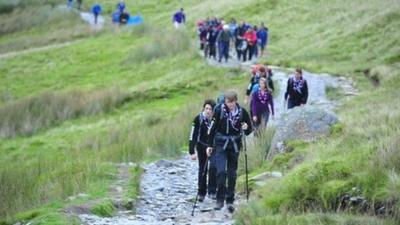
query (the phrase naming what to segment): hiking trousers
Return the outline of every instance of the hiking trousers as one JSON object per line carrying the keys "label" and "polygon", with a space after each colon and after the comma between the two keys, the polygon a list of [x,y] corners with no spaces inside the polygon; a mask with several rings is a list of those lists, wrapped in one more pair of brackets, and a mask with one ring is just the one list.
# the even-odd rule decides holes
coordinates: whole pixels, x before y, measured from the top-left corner
{"label": "hiking trousers", "polygon": [[[199,144],[198,144],[196,148],[197,149],[198,161],[199,165],[197,166],[199,167],[198,174],[198,192],[199,196],[205,196],[208,189],[208,194],[215,194],[216,192],[216,173],[215,160],[212,160],[213,156],[210,156],[208,165],[207,163],[206,165],[207,156],[206,151],[206,146]],[[207,174],[208,176],[208,180],[207,179]],[[204,171],[204,175],[203,177],[203,173]],[[208,184],[207,186],[207,180]]]}
{"label": "hiking trousers", "polygon": [[239,155],[239,151],[235,151],[235,147],[234,147],[233,143],[229,143],[224,150],[224,142],[216,142],[214,152],[215,150],[215,157],[217,173],[217,202],[224,202],[225,199],[228,204],[234,202],[235,186],[236,186],[237,172]]}
{"label": "hiking trousers", "polygon": [[228,62],[229,54],[229,42],[226,42],[222,41],[218,43],[219,53],[219,61],[221,61],[224,56],[226,62],[227,60]]}

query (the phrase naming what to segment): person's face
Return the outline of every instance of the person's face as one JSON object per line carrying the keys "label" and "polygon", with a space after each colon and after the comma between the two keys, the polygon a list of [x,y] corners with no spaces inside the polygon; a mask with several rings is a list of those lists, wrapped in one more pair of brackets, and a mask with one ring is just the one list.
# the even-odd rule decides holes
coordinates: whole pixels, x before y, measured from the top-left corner
{"label": "person's face", "polygon": [[264,82],[260,80],[259,82],[260,88],[260,89],[265,90],[266,88],[265,82]]}
{"label": "person's face", "polygon": [[296,71],[295,74],[296,79],[300,79],[301,78],[301,74],[300,73]]}
{"label": "person's face", "polygon": [[204,108],[204,111],[207,117],[210,118],[213,116],[213,110],[211,106],[212,105],[206,104]]}
{"label": "person's face", "polygon": [[230,111],[235,111],[236,109],[236,101],[234,100],[235,101],[225,100],[225,104],[226,104]]}

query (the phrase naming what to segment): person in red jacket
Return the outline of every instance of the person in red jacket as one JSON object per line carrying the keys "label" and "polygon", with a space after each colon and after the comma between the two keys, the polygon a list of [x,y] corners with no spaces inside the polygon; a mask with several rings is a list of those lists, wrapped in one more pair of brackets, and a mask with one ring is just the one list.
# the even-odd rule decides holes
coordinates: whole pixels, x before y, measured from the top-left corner
{"label": "person in red jacket", "polygon": [[252,60],[252,58],[255,52],[255,49],[257,41],[257,35],[253,28],[251,26],[242,37],[247,41],[247,48],[244,54],[244,61],[246,61],[247,54],[249,60]]}

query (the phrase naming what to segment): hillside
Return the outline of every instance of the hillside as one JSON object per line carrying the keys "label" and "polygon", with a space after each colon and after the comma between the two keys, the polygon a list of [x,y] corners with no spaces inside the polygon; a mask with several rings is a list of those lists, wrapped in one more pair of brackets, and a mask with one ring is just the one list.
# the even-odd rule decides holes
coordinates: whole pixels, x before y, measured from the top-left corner
{"label": "hillside", "polygon": [[[226,69],[209,66],[197,53],[195,23],[198,19],[213,16],[243,20],[253,23],[266,22],[271,36],[268,57],[260,60],[265,63],[285,67],[301,66],[309,71],[345,76],[353,80],[360,94],[352,99],[342,99],[343,105],[336,111],[341,121],[327,138],[311,143],[292,143],[294,151],[252,168],[252,174],[278,170],[285,173],[284,178],[254,190],[252,196],[259,196],[236,214],[237,224],[396,224],[400,215],[400,109],[398,104],[400,79],[400,4],[399,0],[335,1],[301,0],[200,1],[196,0],[179,1],[125,1],[130,12],[141,15],[146,19],[143,26],[132,28],[116,27],[109,24],[102,30],[94,29],[80,20],[77,12],[60,7],[65,1],[51,0],[12,1],[2,0],[0,6],[0,223],[13,224],[16,220],[32,221],[38,224],[69,224],[77,222],[60,212],[64,207],[106,197],[109,185],[116,180],[117,168],[115,163],[128,162],[138,163],[176,157],[187,151],[186,143],[192,116],[199,111],[203,98],[214,98],[221,90],[232,88],[244,92],[249,76],[238,69]],[[375,210],[348,212],[338,210],[337,199],[354,189],[358,190],[356,194],[364,197],[373,207],[386,206],[384,215],[375,215]],[[183,6],[188,16],[187,28],[182,31],[176,32],[170,23],[171,13]],[[133,170],[131,198],[137,197],[137,187],[140,170]],[[102,0],[105,16],[109,15],[117,2]],[[66,200],[80,193],[87,193],[87,198]],[[86,0],[82,8],[87,9],[96,1]],[[38,51],[19,52],[53,45]]]}

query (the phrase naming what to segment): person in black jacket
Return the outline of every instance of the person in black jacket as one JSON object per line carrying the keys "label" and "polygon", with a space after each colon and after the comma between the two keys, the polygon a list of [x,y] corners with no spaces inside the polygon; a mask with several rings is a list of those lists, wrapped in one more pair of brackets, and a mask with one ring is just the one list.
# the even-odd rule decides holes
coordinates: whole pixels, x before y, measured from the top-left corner
{"label": "person in black jacket", "polygon": [[[192,160],[196,160],[198,158],[199,165],[198,176],[198,196],[199,203],[203,201],[207,192],[207,162],[208,158],[206,152],[208,137],[208,131],[210,127],[213,114],[213,110],[216,104],[214,100],[206,100],[203,105],[203,111],[198,115],[194,118],[191,131],[189,142],[189,153]],[[216,193],[216,169],[214,164],[210,163],[210,167],[208,173],[208,193],[210,198],[215,199]],[[195,150],[198,152],[196,156]]]}
{"label": "person in black jacket", "polygon": [[289,109],[293,108],[297,106],[301,106],[307,103],[308,95],[308,88],[306,80],[303,78],[302,73],[303,75],[302,69],[298,68],[296,68],[295,72],[295,76],[288,79],[287,86],[287,90],[284,97],[285,97],[285,103],[287,100],[287,108]]}
{"label": "person in black jacket", "polygon": [[[213,155],[211,160],[215,160],[215,164],[217,169],[217,201],[214,210],[220,210],[224,205],[224,201],[226,201],[228,209],[231,212],[235,211],[233,206],[236,182],[239,154],[242,142],[241,138],[243,132],[248,136],[252,131],[252,124],[248,112],[237,103],[237,93],[233,91],[227,91],[224,95],[225,99],[223,104],[217,106],[214,111],[214,114],[209,131],[207,154],[209,156]],[[226,186],[226,179],[228,183]]]}

